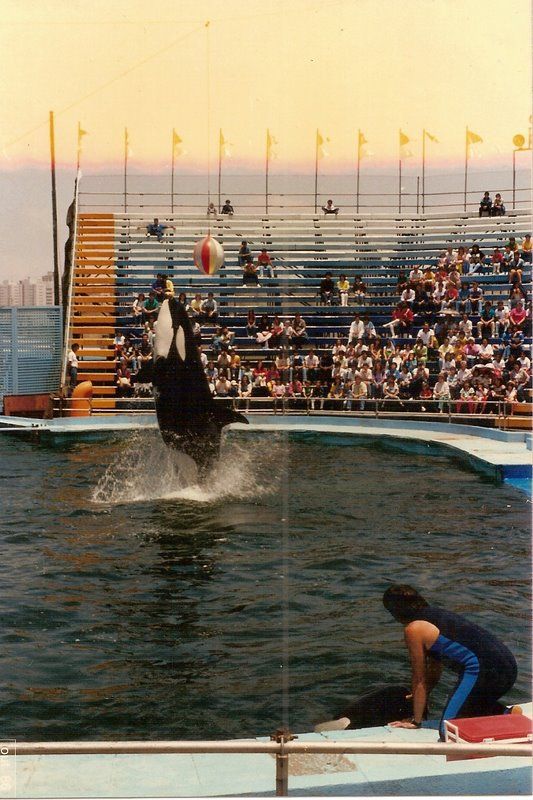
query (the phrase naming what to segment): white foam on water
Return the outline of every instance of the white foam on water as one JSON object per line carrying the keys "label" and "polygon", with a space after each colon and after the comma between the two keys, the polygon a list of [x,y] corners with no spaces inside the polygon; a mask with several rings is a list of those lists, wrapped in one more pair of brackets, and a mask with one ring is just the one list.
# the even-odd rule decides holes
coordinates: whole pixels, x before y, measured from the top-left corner
{"label": "white foam on water", "polygon": [[270,436],[257,447],[257,442],[232,438],[223,438],[220,457],[209,473],[199,481],[195,463],[189,457],[166,446],[158,434],[135,433],[126,443],[107,468],[93,491],[91,500],[95,503],[109,505],[133,503],[160,499],[197,503],[212,503],[233,498],[237,500],[252,500],[277,492],[280,482],[279,464],[286,452],[282,437]]}

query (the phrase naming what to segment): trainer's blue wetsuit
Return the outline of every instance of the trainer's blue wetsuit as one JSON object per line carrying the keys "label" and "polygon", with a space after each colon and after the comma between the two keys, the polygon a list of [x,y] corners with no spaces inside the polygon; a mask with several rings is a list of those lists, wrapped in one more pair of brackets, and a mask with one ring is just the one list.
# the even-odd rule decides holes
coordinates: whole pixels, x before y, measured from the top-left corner
{"label": "trainer's blue wetsuit", "polygon": [[517,676],[517,666],[514,657],[507,647],[489,632],[457,614],[432,606],[416,611],[415,619],[428,621],[439,629],[439,636],[428,652],[429,656],[441,661],[460,674],[458,682],[448,699],[443,712],[439,726],[440,735],[444,735],[444,719],[449,719],[476,716],[487,716],[503,713],[505,707],[497,702],[500,697],[512,688]]}

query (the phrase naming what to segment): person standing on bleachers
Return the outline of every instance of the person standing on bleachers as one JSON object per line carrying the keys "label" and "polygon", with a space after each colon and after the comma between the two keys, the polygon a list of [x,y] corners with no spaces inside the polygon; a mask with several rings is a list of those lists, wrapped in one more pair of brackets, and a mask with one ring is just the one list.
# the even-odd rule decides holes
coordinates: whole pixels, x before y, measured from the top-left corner
{"label": "person standing on bleachers", "polygon": [[479,217],[486,216],[490,216],[492,207],[492,200],[488,191],[485,191],[483,196],[480,202],[479,209]]}

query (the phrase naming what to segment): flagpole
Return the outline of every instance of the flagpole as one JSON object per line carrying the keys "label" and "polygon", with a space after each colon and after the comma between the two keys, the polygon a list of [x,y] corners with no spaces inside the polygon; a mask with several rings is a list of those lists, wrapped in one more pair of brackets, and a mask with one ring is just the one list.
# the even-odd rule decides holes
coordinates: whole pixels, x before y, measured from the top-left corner
{"label": "flagpole", "polygon": [[172,150],[171,173],[171,213],[174,214],[174,183],[175,161],[175,130],[173,127],[172,134]]}
{"label": "flagpole", "polygon": [[426,149],[426,131],[427,130],[423,129],[422,146],[422,213],[425,213],[425,171]]}
{"label": "flagpole", "polygon": [[314,213],[317,214],[317,206],[318,184],[318,138],[319,132],[317,128],[316,133],[316,137],[315,160],[315,173],[314,196]]}
{"label": "flagpole", "polygon": [[360,182],[360,172],[361,150],[361,132],[358,128],[358,136],[357,159],[357,166],[356,189],[356,212],[359,213]]}
{"label": "flagpole", "polygon": [[268,216],[269,209],[268,204],[269,174],[269,129],[267,129],[266,152],[265,177],[265,212]]}
{"label": "flagpole", "polygon": [[468,135],[469,131],[468,130],[468,126],[466,126],[465,149],[465,160],[464,183],[464,210],[466,213],[467,207],[467,187],[468,165]]}
{"label": "flagpole", "polygon": [[124,205],[124,212],[128,211],[127,210],[127,177],[128,155],[128,133],[127,128],[125,128],[124,143]]}
{"label": "flagpole", "polygon": [[81,145],[81,138],[80,133],[81,127],[79,121],[78,124],[78,130],[77,151],[77,155],[76,176],[77,176],[79,172],[80,167]]}
{"label": "flagpole", "polygon": [[58,306],[60,303],[60,284],[58,254],[57,206],[56,179],[55,142],[54,111],[49,111],[49,118],[50,149],[51,165],[51,183],[52,205],[53,241],[53,260],[54,268],[53,277],[54,305]]}
{"label": "flagpole", "polygon": [[218,206],[220,211],[221,205],[221,175],[222,153],[222,132],[219,128],[219,147],[218,170]]}
{"label": "flagpole", "polygon": [[401,187],[402,175],[402,161],[400,156],[399,161],[399,185],[398,189],[399,197],[399,213],[401,213],[402,207],[402,191]]}

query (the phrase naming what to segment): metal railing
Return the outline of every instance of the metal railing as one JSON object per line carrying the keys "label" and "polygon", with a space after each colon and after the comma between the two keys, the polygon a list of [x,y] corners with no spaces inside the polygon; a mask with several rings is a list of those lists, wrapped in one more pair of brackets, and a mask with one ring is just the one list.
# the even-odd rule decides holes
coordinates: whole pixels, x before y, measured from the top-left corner
{"label": "metal railing", "polygon": [[285,730],[279,730],[270,737],[271,741],[244,740],[232,741],[131,741],[109,742],[18,742],[9,748],[8,756],[74,755],[161,754],[267,754],[275,757],[275,772],[276,796],[287,796],[289,789],[290,756],[298,754],[310,755],[315,754],[361,755],[366,754],[440,756],[471,758],[475,756],[494,757],[498,756],[527,758],[533,756],[532,743],[515,744],[491,742],[478,744],[385,742],[349,741],[297,742],[298,737]]}

